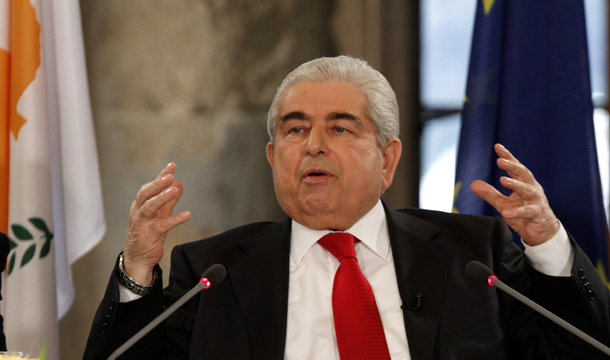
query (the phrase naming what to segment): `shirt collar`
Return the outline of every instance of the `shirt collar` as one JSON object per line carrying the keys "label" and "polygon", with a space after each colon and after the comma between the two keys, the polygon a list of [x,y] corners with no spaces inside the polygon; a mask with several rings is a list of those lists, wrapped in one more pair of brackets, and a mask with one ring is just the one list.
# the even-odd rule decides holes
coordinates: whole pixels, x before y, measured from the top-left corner
{"label": "shirt collar", "polygon": [[[387,230],[387,224],[386,215],[380,199],[375,206],[349,229],[345,231],[355,236],[369,249],[378,256],[385,260],[387,258],[389,247],[389,238]],[[292,220],[291,243],[291,256],[298,265],[308,250],[323,236],[333,231],[327,230],[316,230],[310,229]]]}

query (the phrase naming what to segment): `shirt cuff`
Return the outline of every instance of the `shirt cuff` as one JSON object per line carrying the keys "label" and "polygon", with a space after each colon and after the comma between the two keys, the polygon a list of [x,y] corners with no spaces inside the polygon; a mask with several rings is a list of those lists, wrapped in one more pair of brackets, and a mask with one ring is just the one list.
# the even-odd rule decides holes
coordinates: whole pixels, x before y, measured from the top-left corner
{"label": "shirt cuff", "polygon": [[136,294],[128,289],[123,285],[120,283],[118,284],[119,288],[119,302],[121,303],[125,303],[133,301],[141,298],[143,296]]}
{"label": "shirt cuff", "polygon": [[560,228],[553,238],[542,244],[534,246],[529,246],[521,239],[524,246],[524,251],[529,260],[531,261],[534,268],[543,273],[550,276],[571,276],[571,270],[574,259],[575,251],[570,242],[566,231],[560,221]]}

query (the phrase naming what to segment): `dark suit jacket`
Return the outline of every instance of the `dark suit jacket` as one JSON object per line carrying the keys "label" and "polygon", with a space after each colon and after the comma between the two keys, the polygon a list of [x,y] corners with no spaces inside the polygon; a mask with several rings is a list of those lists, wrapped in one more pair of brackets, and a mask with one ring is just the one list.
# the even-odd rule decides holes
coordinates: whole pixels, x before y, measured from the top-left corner
{"label": "dark suit jacket", "polygon": [[[606,344],[610,343],[610,297],[608,289],[582,251],[577,248],[571,277],[560,278],[543,275],[529,266],[521,250],[514,245],[508,228],[501,219],[444,213],[414,209],[396,211],[385,208],[401,299],[410,303],[417,292],[423,295],[421,306],[413,311],[402,305],[411,359],[589,359],[606,358],[599,351],[558,327],[494,288],[467,278],[463,269],[470,260],[478,260],[490,266],[501,280]],[[210,238],[177,246],[172,252],[170,282],[165,291],[158,283],[151,293],[136,301],[120,304],[116,276],[112,275],[106,294],[96,314],[85,353],[84,359],[103,359],[163,310],[196,284],[204,270],[217,262],[227,267],[227,278],[220,284],[195,297],[125,354],[125,359],[161,359],[168,358],[213,359],[284,359],[289,275],[290,218],[278,223],[265,222],[243,226]]]}

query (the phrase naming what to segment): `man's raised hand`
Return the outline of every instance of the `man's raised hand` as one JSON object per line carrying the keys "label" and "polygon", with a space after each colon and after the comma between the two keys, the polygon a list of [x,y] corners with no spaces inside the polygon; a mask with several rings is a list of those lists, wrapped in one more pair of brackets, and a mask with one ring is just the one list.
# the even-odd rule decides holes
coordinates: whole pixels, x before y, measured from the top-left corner
{"label": "man's raised hand", "polygon": [[509,177],[504,176],[500,180],[502,186],[513,191],[507,198],[492,186],[480,180],[475,180],[471,185],[471,190],[495,208],[514,231],[518,233],[528,245],[533,246],[541,244],[552,238],[560,229],[559,223],[549,205],[542,186],[536,180],[531,172],[522,164],[502,145],[496,144],[494,148],[499,157],[497,163],[500,168],[508,172]]}
{"label": "man's raised hand", "polygon": [[187,221],[192,215],[187,211],[172,215],[173,209],[183,193],[182,184],[174,179],[176,165],[170,162],[153,181],[143,185],[138,192],[135,200],[132,204],[130,212],[129,226],[123,251],[125,272],[136,281],[143,285],[151,285],[153,278],[153,267],[163,258],[163,245],[167,232],[174,227]]}

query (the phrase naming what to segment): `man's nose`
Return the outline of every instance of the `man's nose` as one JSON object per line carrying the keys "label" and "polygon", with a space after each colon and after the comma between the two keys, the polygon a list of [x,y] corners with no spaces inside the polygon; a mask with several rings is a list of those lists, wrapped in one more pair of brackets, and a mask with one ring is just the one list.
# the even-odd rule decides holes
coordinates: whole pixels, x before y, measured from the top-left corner
{"label": "man's nose", "polygon": [[311,130],[308,141],[306,151],[312,156],[320,154],[324,154],[328,153],[327,140],[325,137],[325,132],[321,129],[315,129],[315,128]]}

